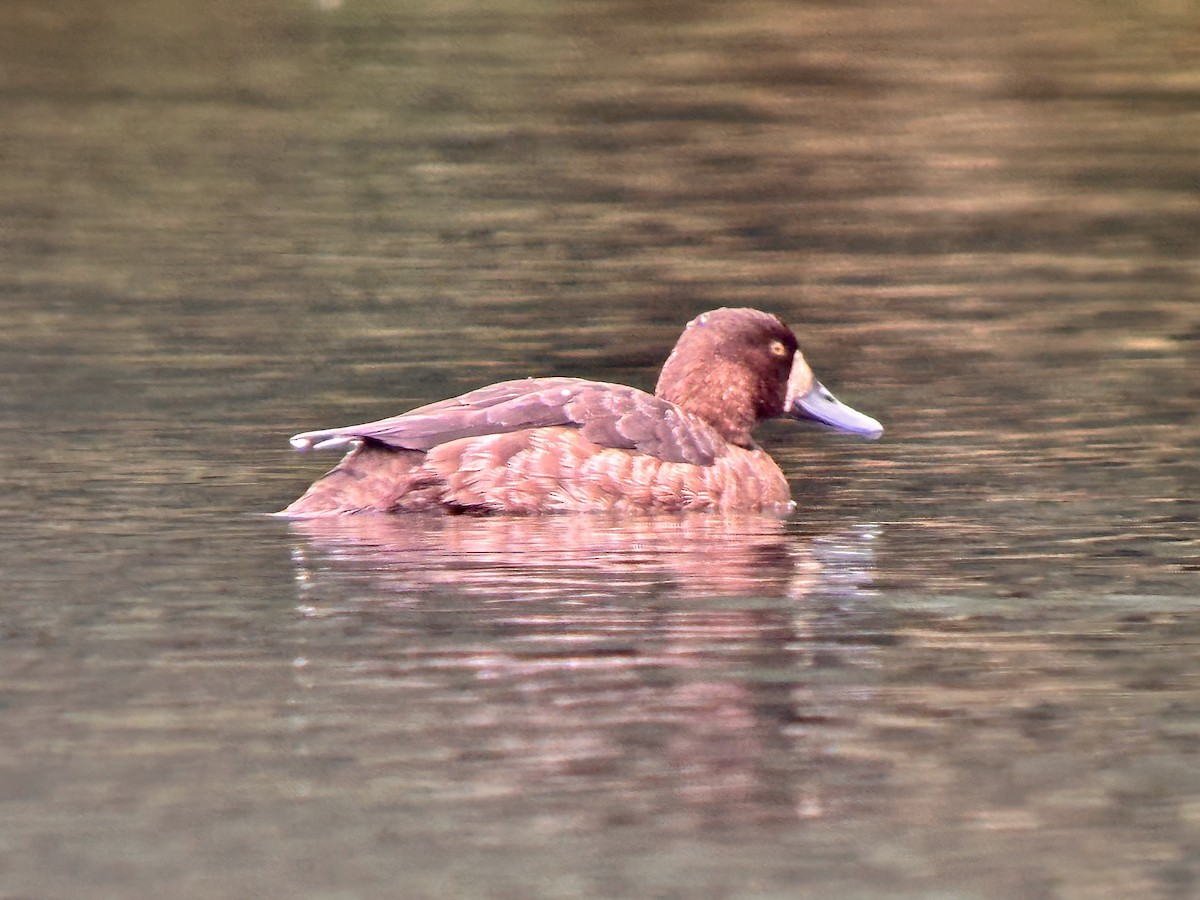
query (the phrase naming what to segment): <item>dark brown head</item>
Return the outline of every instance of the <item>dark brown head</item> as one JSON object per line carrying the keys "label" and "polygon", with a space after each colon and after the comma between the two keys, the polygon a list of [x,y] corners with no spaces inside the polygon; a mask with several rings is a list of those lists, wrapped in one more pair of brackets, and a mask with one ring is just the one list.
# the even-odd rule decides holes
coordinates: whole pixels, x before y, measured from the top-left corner
{"label": "dark brown head", "polygon": [[752,445],[751,430],[760,421],[779,416],[813,419],[839,430],[873,436],[883,432],[879,423],[838,402],[816,379],[799,350],[797,340],[789,328],[775,316],[751,308],[722,308],[705,313],[690,321],[662,369],[655,394],[708,421],[729,441],[744,447]]}

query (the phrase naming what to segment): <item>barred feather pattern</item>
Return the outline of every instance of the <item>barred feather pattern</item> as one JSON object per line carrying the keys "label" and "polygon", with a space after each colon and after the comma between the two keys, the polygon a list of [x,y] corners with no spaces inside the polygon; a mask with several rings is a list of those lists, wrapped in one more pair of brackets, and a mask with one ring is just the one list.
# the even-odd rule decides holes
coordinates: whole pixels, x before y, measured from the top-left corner
{"label": "barred feather pattern", "polygon": [[725,447],[708,466],[668,461],[634,451],[595,445],[573,427],[550,427],[464,438],[436,446],[427,453],[389,448],[366,441],[283,512],[296,517],[366,511],[389,512],[432,510],[525,513],[604,511],[650,511],[789,512],[792,506],[787,480],[769,455],[759,448]]}

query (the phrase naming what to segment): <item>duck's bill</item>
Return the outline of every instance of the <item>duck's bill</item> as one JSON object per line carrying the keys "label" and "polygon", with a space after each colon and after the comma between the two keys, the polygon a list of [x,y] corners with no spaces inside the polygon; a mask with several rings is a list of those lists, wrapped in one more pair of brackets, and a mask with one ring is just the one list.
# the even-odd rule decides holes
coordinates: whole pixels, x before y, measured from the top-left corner
{"label": "duck's bill", "polygon": [[789,412],[793,417],[812,420],[835,430],[875,438],[879,437],[883,431],[882,425],[875,419],[857,411],[840,401],[818,381],[813,380],[810,388],[793,399]]}

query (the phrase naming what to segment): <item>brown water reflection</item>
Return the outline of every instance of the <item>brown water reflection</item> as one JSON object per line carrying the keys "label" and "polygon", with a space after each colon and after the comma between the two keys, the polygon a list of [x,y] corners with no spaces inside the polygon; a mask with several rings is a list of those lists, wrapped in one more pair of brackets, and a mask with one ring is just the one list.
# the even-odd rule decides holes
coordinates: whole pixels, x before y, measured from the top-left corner
{"label": "brown water reflection", "polygon": [[[356,659],[323,660],[329,644],[315,639],[302,674],[318,709],[323,694],[355,692],[368,683],[395,695],[397,704],[438,704],[436,735],[419,735],[417,742],[450,740],[458,748],[447,762],[458,769],[448,801],[473,796],[520,798],[518,806],[546,802],[539,813],[570,829],[652,821],[669,830],[781,819],[789,821],[820,804],[815,787],[775,776],[788,751],[784,731],[797,722],[790,697],[797,678],[821,663],[807,623],[869,598],[872,528],[805,540],[786,533],[783,522],[769,518],[662,517],[625,520],[594,516],[533,519],[442,517],[395,520],[365,516],[339,522],[300,521],[290,526],[306,538],[297,548],[303,617],[326,632],[332,622],[355,635]],[[607,800],[570,809],[581,791],[596,800],[613,791]]]}
{"label": "brown water reflection", "polygon": [[[582,602],[591,597],[672,597],[681,600],[730,596],[803,597],[819,579],[835,577],[821,563],[838,564],[836,578],[869,585],[872,528],[864,525],[837,535],[801,540],[789,533],[783,520],[762,516],[666,516],[614,518],[604,515],[531,517],[387,516],[361,515],[327,521],[301,520],[290,523],[292,530],[308,539],[295,550],[305,589],[327,569],[371,572],[379,589],[395,593],[394,602],[402,602],[407,591],[419,599],[422,591],[443,587],[482,601],[502,597],[517,603],[544,595]],[[321,560],[313,566],[307,561],[314,551]]]}

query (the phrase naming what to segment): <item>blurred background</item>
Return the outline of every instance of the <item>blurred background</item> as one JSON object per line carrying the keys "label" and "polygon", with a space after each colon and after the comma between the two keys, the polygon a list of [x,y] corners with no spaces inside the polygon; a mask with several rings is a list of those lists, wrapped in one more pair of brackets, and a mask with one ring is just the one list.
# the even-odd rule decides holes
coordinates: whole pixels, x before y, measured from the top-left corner
{"label": "blurred background", "polygon": [[[0,734],[0,894],[16,897],[303,896],[338,897],[1194,897],[1200,890],[1200,463],[1200,13],[1193,2],[850,2],[258,0],[6,0],[0,7],[0,514]],[[269,518],[336,459],[291,452],[286,437],[301,430],[369,420],[505,378],[569,374],[648,387],[686,320],[722,304],[763,307],[790,322],[824,384],[888,429],[876,443],[773,422],[760,437],[791,479],[800,510],[789,521],[424,520],[300,528]]]}

